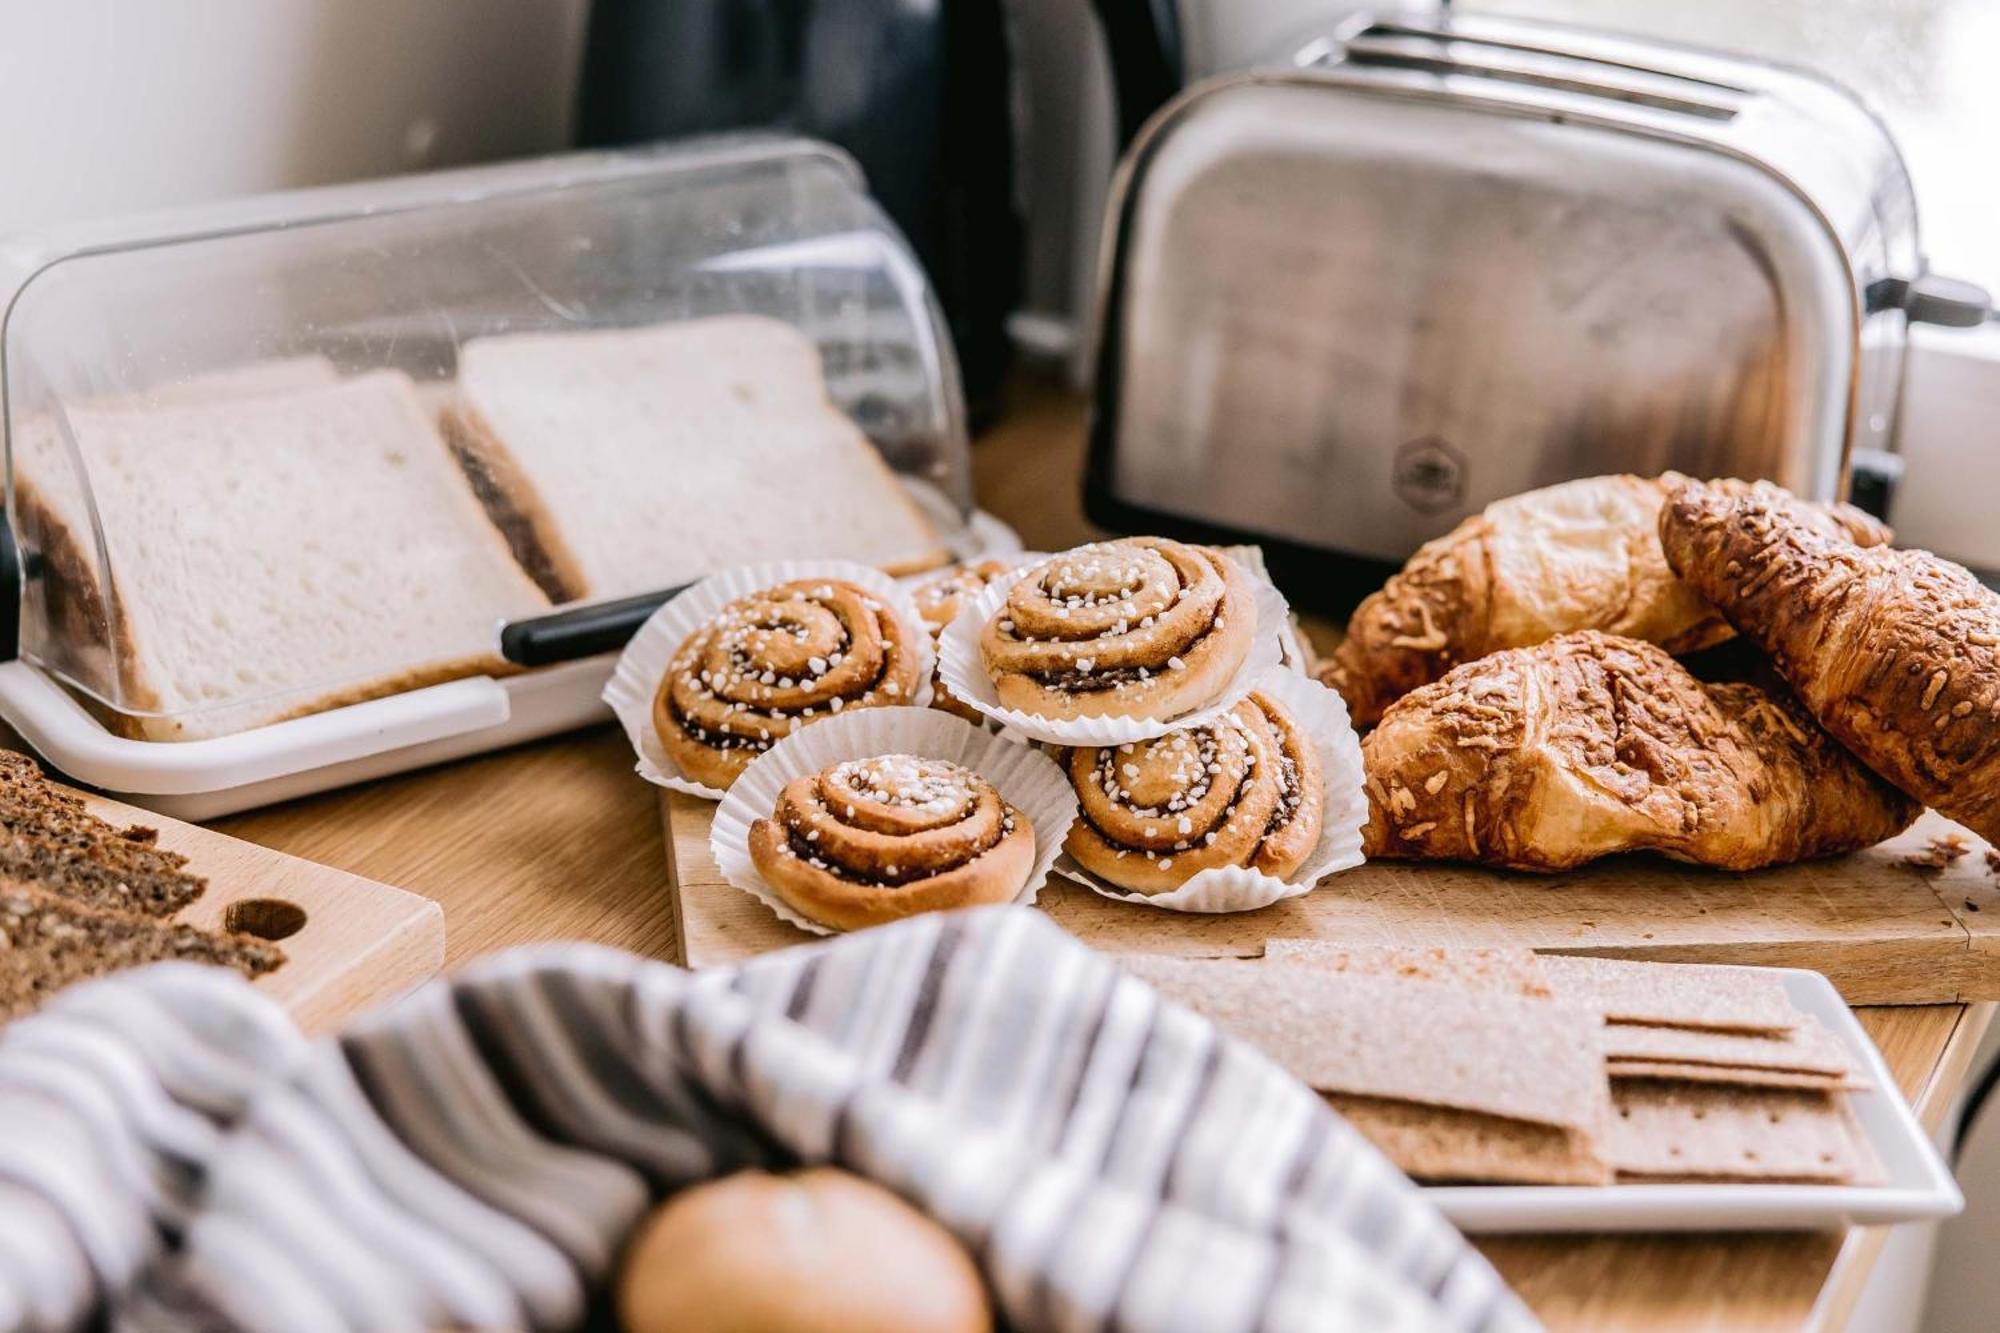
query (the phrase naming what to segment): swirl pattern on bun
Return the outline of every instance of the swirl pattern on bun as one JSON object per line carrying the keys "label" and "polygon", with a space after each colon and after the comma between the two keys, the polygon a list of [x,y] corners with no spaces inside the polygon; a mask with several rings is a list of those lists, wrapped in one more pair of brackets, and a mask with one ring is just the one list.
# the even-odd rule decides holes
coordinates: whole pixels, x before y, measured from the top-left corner
{"label": "swirl pattern on bun", "polygon": [[908,705],[922,680],[924,627],[909,624],[867,589],[840,580],[807,579],[778,585],[729,603],[678,648],[654,696],[653,723],[663,747],[689,778],[724,789],[760,754],[810,720],[855,707]]}
{"label": "swirl pattern on bun", "polygon": [[1157,538],[1135,538],[1083,546],[1044,561],[1017,582],[981,632],[979,652],[1003,706],[1053,719],[1105,716],[1171,719],[1211,705],[1249,654],[1257,631],[1256,597],[1248,578],[1232,559],[1213,549]]}
{"label": "swirl pattern on bun", "polygon": [[1013,900],[1027,881],[1034,865],[1035,837],[1027,819],[979,773],[947,761],[903,754],[846,760],[785,785],[772,816],[751,824],[748,850],[760,876],[791,907],[813,920],[836,929],[856,929],[923,912]]}
{"label": "swirl pattern on bun", "polygon": [[1300,868],[1318,844],[1323,817],[1324,787],[1318,756],[1288,708],[1259,691],[1215,721],[1178,730],[1152,740],[1102,748],[1082,747],[1068,752],[1067,769],[1080,801],[1080,817],[1069,832],[1064,849],[1084,870],[1126,891],[1150,894],[1171,892],[1205,869],[1242,866],[1283,880]]}

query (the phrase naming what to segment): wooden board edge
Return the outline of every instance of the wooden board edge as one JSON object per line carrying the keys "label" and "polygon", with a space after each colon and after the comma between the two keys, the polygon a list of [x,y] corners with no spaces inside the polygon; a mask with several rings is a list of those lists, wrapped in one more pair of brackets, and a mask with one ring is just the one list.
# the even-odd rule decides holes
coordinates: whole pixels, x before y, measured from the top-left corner
{"label": "wooden board edge", "polygon": [[683,967],[692,967],[689,957],[685,910],[682,902],[680,860],[675,844],[674,827],[674,803],[676,799],[685,800],[696,799],[663,787],[657,789],[658,799],[657,805],[668,880],[666,896],[673,961]]}
{"label": "wooden board edge", "polygon": [[[335,1029],[356,1015],[394,1002],[440,973],[445,957],[445,923],[442,905],[411,893],[419,906],[352,959],[344,972],[284,997],[287,1008],[303,1031],[312,1036]],[[358,1006],[352,997],[357,993],[368,997]],[[271,980],[282,976],[282,968]]]}
{"label": "wooden board edge", "polygon": [[[1958,874],[1925,878],[1928,904],[1937,907],[1936,932],[1928,938],[1895,931],[1860,933],[1841,940],[1620,943],[1613,945],[1534,943],[1539,951],[1669,962],[1694,962],[1802,968],[1824,974],[1850,1005],[1930,1005],[2000,997],[2000,882],[1987,889]],[[801,942],[759,930],[754,939],[746,921],[719,922],[701,898],[683,895],[684,871],[702,878],[710,802],[662,788],[660,810],[672,881],[669,895],[683,962],[693,969],[739,961],[765,948]],[[1186,934],[1147,939],[1142,928],[1126,941],[1105,934],[1096,902],[1065,911],[1065,900],[1050,895],[1043,904],[1050,917],[1095,948],[1117,951],[1122,947],[1163,953],[1255,957],[1262,945]],[[721,891],[703,882],[693,890],[696,895]],[[1966,899],[1967,907],[1947,900],[1946,891]],[[1139,914],[1128,925],[1142,927]]]}
{"label": "wooden board edge", "polygon": [[[56,782],[84,798],[89,812],[116,827],[136,825],[158,830],[158,846],[189,857],[189,870],[207,881],[207,889],[177,918],[206,929],[224,929],[227,910],[236,903],[267,897],[295,903],[307,911],[303,929],[273,942],[286,953],[286,964],[254,982],[257,989],[281,1005],[302,1030],[315,1035],[335,1028],[355,1014],[391,1001],[439,973],[445,958],[446,927],[442,905],[421,894],[306,858]],[[329,956],[338,962],[329,972],[304,966],[309,958],[325,967]],[[243,863],[232,871],[231,857]]]}

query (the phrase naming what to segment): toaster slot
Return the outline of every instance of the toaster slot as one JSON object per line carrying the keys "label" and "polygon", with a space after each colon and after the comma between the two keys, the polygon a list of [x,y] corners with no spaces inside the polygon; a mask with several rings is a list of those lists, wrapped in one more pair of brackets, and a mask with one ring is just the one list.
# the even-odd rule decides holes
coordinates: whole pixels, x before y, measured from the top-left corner
{"label": "toaster slot", "polygon": [[1519,40],[1470,34],[1452,27],[1433,28],[1406,22],[1377,22],[1362,28],[1337,49],[1347,65],[1487,80],[1618,102],[1713,121],[1731,121],[1754,91],[1737,86]]}

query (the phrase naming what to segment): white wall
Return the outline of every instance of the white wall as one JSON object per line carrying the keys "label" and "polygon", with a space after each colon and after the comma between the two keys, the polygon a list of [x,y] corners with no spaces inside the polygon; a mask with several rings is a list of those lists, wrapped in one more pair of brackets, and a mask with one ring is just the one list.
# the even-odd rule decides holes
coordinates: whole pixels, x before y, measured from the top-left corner
{"label": "white wall", "polygon": [[566,142],[587,0],[0,0],[0,232],[64,220],[554,149]]}

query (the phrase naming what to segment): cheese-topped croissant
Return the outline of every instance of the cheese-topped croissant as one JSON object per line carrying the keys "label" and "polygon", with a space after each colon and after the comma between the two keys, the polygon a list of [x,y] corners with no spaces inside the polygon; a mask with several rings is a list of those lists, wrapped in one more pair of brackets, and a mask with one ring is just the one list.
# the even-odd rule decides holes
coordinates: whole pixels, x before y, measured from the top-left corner
{"label": "cheese-topped croissant", "polygon": [[1362,745],[1372,812],[1363,842],[1367,856],[1463,860],[1532,871],[1562,871],[1608,854],[1641,850],[1724,869],[1744,870],[1857,850],[1893,836],[1912,823],[1922,808],[1868,770],[1820,728],[1794,698],[1742,683],[1704,684],[1654,644],[1584,631],[1469,662],[1396,702]]}
{"label": "cheese-topped croissant", "polygon": [[1777,487],[1688,483],[1676,492],[1660,520],[1666,554],[1683,578],[1713,601],[1739,632],[1763,650],[1821,725],[1884,777],[1990,840],[2000,840],[2000,597],[1964,568],[1926,552],[1861,547],[1818,528],[1811,511]]}
{"label": "cheese-topped croissant", "polygon": [[[1458,665],[1503,649],[1531,646],[1563,633],[1592,629],[1655,643],[1674,655],[1693,652],[1728,638],[1731,627],[1692,589],[1673,575],[1659,543],[1659,518],[1665,496],[1685,478],[1669,472],[1658,479],[1616,474],[1568,482],[1500,500],[1418,551],[1405,567],[1358,607],[1323,679],[1343,694],[1356,725],[1372,724],[1393,701]],[[1812,522],[1865,546],[1887,542],[1888,530],[1861,512],[1845,505],[1814,508]]]}

